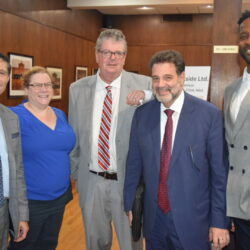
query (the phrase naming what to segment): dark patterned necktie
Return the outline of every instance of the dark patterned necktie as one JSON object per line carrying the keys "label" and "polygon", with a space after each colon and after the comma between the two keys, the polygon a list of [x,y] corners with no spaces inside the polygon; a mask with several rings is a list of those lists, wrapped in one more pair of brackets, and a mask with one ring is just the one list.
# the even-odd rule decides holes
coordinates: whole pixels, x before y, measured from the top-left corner
{"label": "dark patterned necktie", "polygon": [[3,180],[2,167],[2,163],[0,158],[0,205],[2,205],[4,201],[3,186]]}
{"label": "dark patterned necktie", "polygon": [[168,109],[164,111],[168,118],[166,123],[164,136],[162,146],[161,152],[160,173],[160,177],[158,193],[158,202],[159,206],[164,213],[167,213],[170,209],[170,205],[169,201],[167,184],[167,180],[170,164],[171,156],[172,140],[173,124],[172,115],[175,111]]}
{"label": "dark patterned necktie", "polygon": [[98,165],[102,170],[107,171],[110,166],[110,133],[112,117],[112,99],[111,86],[107,86],[106,89],[107,89],[107,93],[104,101],[102,114],[100,127],[100,131],[98,141]]}

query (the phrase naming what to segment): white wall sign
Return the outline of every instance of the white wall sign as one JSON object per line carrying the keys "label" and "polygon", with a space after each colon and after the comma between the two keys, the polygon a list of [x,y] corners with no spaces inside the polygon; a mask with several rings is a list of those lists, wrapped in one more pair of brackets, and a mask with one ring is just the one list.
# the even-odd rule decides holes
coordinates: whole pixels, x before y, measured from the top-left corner
{"label": "white wall sign", "polygon": [[209,66],[186,66],[185,69],[185,77],[184,90],[188,93],[204,100],[207,100],[210,74],[211,67]]}

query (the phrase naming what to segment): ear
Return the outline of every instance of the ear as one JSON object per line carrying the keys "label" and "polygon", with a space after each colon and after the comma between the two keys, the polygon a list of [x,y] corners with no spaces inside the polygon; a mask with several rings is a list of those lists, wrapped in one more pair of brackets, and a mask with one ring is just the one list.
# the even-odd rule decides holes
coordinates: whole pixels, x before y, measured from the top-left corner
{"label": "ear", "polygon": [[185,80],[185,72],[183,71],[179,76],[180,81],[181,81],[183,87]]}
{"label": "ear", "polygon": [[99,64],[99,60],[98,53],[96,50],[95,53],[96,63]]}
{"label": "ear", "polygon": [[24,87],[25,96],[29,95],[28,94],[28,88],[26,87]]}

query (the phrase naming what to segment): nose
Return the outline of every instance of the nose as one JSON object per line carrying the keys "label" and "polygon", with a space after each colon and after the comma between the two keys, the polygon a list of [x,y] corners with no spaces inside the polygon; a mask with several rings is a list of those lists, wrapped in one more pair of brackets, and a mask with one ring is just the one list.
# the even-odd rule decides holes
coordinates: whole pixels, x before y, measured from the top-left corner
{"label": "nose", "polygon": [[110,57],[111,59],[115,59],[116,57],[115,53],[111,52]]}
{"label": "nose", "polygon": [[42,84],[41,90],[43,91],[47,91],[47,87],[45,87],[45,84]]}
{"label": "nose", "polygon": [[167,81],[165,79],[161,78],[160,77],[158,84],[159,87],[163,87],[167,85]]}

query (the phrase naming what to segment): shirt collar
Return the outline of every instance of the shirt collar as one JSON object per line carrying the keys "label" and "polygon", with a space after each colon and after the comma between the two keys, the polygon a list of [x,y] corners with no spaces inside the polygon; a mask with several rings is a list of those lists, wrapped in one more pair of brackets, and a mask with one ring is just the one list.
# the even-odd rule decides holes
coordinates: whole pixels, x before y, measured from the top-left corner
{"label": "shirt collar", "polygon": [[101,90],[105,89],[108,86],[112,86],[113,89],[113,87],[119,89],[120,89],[121,85],[121,82],[122,72],[119,77],[118,77],[113,81],[109,84],[102,80],[99,74],[99,70],[97,73],[97,84],[96,88],[97,90]]}
{"label": "shirt collar", "polygon": [[[169,109],[173,110],[175,112],[180,114],[180,112],[181,112],[184,101],[184,92],[182,89],[181,93],[170,107]],[[161,102],[161,109],[163,113],[166,109],[166,108]]]}
{"label": "shirt collar", "polygon": [[247,68],[246,66],[243,73],[243,77],[242,80],[243,78],[242,82],[249,82],[250,84],[250,73],[247,72]]}

